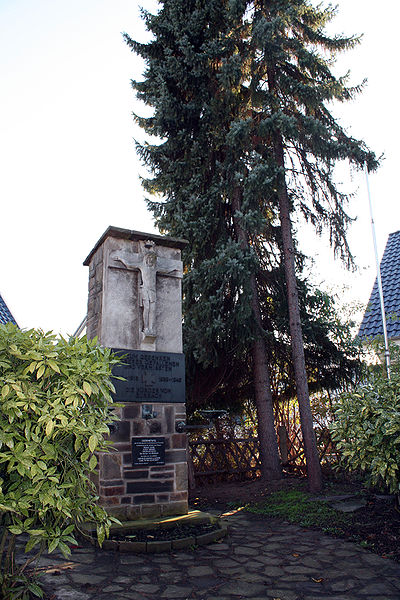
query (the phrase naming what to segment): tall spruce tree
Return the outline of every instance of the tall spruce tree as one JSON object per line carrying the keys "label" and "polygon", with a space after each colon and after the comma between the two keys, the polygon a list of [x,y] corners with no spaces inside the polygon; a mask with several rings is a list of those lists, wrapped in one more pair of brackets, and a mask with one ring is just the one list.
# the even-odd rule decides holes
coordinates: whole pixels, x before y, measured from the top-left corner
{"label": "tall spruce tree", "polygon": [[245,18],[243,25],[250,28],[245,34],[249,52],[248,88],[253,113],[251,123],[255,127],[261,154],[272,162],[275,171],[272,190],[273,203],[278,206],[281,228],[281,245],[285,271],[293,362],[309,482],[312,491],[318,491],[323,487],[310,405],[295,267],[295,250],[292,232],[292,213],[298,207],[319,229],[328,224],[334,249],[350,262],[351,258],[345,235],[348,217],[343,208],[347,198],[337,190],[332,175],[333,167],[338,160],[347,159],[360,168],[366,162],[372,167],[376,167],[376,157],[365,148],[363,143],[350,138],[334,119],[326,105],[331,100],[349,100],[358,90],[346,87],[344,80],[336,78],[330,69],[329,61],[334,53],[354,47],[360,40],[355,37],[328,37],[323,29],[333,15],[332,9],[315,8],[306,0],[257,0],[251,3],[252,12],[247,23]]}
{"label": "tall spruce tree", "polygon": [[154,37],[148,44],[139,44],[126,35],[127,44],[145,60],[147,67],[143,82],[132,82],[140,98],[155,110],[150,118],[135,117],[147,133],[162,139],[159,143],[138,145],[138,151],[153,176],[144,181],[145,190],[161,198],[148,201],[161,231],[190,238],[190,245],[185,255],[184,304],[186,351],[198,363],[215,367],[221,378],[237,356],[251,355],[264,475],[270,479],[281,476],[274,426],[266,343],[272,338],[268,328],[268,287],[265,283],[265,267],[281,255],[284,263],[293,360],[310,485],[313,490],[321,489],[321,478],[309,403],[296,276],[296,250],[292,233],[292,214],[300,210],[319,230],[327,225],[335,251],[347,260],[351,260],[345,234],[348,218],[345,210],[346,196],[339,192],[331,174],[336,161],[346,159],[358,167],[366,161],[371,169],[377,165],[374,157],[361,142],[350,138],[330,114],[326,104],[332,100],[348,100],[359,90],[346,88],[345,80],[334,77],[328,63],[334,53],[355,46],[358,38],[328,37],[322,30],[333,14],[330,9],[315,8],[306,0],[163,0],[158,15],[143,14],[147,27]]}
{"label": "tall spruce tree", "polygon": [[215,367],[222,380],[238,355],[250,354],[253,365],[254,384],[263,475],[268,480],[280,478],[281,470],[274,421],[264,334],[258,298],[257,275],[259,271],[257,252],[251,245],[270,225],[270,220],[260,213],[259,199],[255,198],[246,210],[250,219],[246,230],[239,220],[238,205],[241,201],[241,186],[235,182],[242,168],[242,157],[234,155],[234,147],[228,142],[231,126],[240,110],[240,98],[228,83],[232,75],[239,84],[241,75],[240,61],[235,65],[232,59],[236,52],[236,42],[230,43],[231,20],[228,1],[214,0],[206,2],[180,0],[164,3],[159,14],[155,16],[144,13],[147,26],[155,38],[147,45],[138,44],[126,37],[132,48],[144,58],[147,64],[144,82],[133,82],[139,96],[155,109],[152,118],[137,120],[146,132],[164,139],[160,144],[139,146],[139,153],[154,175],[143,183],[147,191],[159,193],[163,200],[150,202],[160,229],[172,235],[186,236],[191,242],[184,256],[186,271],[184,282],[184,327],[185,351],[190,363]]}

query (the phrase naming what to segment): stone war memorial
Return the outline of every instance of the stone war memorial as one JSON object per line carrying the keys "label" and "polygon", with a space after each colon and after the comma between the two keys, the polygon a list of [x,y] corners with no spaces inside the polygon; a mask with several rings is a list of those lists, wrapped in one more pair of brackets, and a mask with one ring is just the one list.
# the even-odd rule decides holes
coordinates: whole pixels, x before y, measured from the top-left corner
{"label": "stone war memorial", "polygon": [[98,488],[101,504],[121,520],[187,514],[188,508],[187,460],[186,451],[185,375],[182,348],[181,282],[182,276],[181,251],[187,241],[113,227],[108,227],[84,262],[89,268],[89,289],[87,323],[87,334],[90,339],[97,336],[99,344],[111,348],[124,357],[122,364],[114,369],[113,374],[124,379],[112,381],[116,388],[115,401],[123,405],[117,409],[120,420],[115,422],[110,438],[113,446],[112,452],[99,454]]}

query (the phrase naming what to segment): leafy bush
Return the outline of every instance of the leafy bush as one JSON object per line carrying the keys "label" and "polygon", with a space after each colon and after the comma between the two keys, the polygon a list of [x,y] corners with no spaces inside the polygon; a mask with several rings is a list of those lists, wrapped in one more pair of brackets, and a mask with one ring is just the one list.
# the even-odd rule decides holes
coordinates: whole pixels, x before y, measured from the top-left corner
{"label": "leafy bush", "polygon": [[51,552],[58,548],[65,556],[70,552],[68,544],[75,543],[74,530],[86,522],[96,522],[100,544],[108,533],[112,520],[102,508],[96,504],[96,491],[90,475],[96,470],[97,460],[94,452],[107,450],[107,445],[104,436],[110,432],[106,424],[115,418],[111,413],[113,387],[110,378],[112,366],[118,361],[107,348],[102,348],[85,338],[57,339],[54,335],[33,330],[23,332],[10,324],[0,327],[0,374],[1,378],[0,411],[0,501],[2,540],[0,544],[0,590],[5,598],[29,598],[28,590],[37,595],[42,594],[39,587],[24,580],[26,569],[32,560],[32,556],[15,571],[14,555],[17,535],[27,534],[26,552],[33,550]]}
{"label": "leafy bush", "polygon": [[399,467],[400,445],[400,376],[397,365],[392,371],[392,376],[390,382],[383,376],[381,370],[374,369],[367,382],[357,387],[354,392],[343,394],[336,405],[335,416],[335,421],[331,426],[332,438],[337,442],[337,447],[341,452],[344,466],[351,470],[360,470],[368,474],[371,484],[379,486],[385,485],[391,493],[400,493],[400,472]]}

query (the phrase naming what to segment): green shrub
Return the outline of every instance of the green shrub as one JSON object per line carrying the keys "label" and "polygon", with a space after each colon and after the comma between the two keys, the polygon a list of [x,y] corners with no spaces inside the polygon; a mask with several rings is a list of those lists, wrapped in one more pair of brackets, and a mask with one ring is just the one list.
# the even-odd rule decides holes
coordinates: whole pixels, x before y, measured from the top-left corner
{"label": "green shrub", "polygon": [[335,413],[335,421],[331,426],[332,437],[341,453],[344,466],[350,470],[361,470],[367,474],[372,485],[383,486],[387,487],[391,493],[400,493],[400,472],[399,467],[400,445],[400,375],[395,368],[390,382],[378,371],[371,373],[368,382],[358,386],[354,392],[343,394],[337,403]]}
{"label": "green shrub", "polygon": [[96,468],[97,460],[94,452],[107,450],[104,435],[110,433],[107,424],[115,418],[111,413],[113,387],[110,378],[112,366],[118,361],[107,348],[103,348],[85,338],[57,339],[54,335],[33,330],[23,332],[11,324],[0,327],[0,374],[1,380],[0,409],[0,501],[2,540],[0,544],[0,590],[5,598],[29,598],[29,591],[40,596],[40,588],[23,578],[32,556],[16,570],[14,558],[17,536],[27,534],[26,552],[33,550],[51,552],[58,548],[65,556],[70,552],[68,544],[75,543],[74,530],[86,522],[96,522],[100,544],[108,533],[112,520],[97,503],[96,489],[90,477]]}

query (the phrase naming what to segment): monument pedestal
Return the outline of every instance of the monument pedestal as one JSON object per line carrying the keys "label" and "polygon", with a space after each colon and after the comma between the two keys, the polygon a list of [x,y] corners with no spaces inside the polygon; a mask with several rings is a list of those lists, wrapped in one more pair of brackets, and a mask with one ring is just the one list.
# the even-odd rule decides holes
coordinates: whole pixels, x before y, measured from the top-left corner
{"label": "monument pedestal", "polygon": [[125,366],[115,369],[115,375],[122,375],[126,382],[116,381],[116,401],[124,405],[117,410],[120,419],[110,437],[114,448],[112,452],[99,454],[98,490],[101,504],[121,519],[183,514],[188,512],[188,496],[185,422],[184,363],[182,347],[181,283],[182,273],[181,249],[186,245],[186,241],[133,231],[109,227],[84,262],[89,268],[89,291],[87,325],[88,338],[97,337],[101,345],[117,349],[120,354],[126,354]]}

